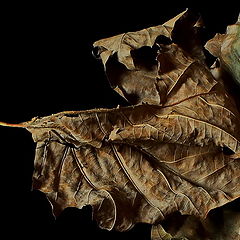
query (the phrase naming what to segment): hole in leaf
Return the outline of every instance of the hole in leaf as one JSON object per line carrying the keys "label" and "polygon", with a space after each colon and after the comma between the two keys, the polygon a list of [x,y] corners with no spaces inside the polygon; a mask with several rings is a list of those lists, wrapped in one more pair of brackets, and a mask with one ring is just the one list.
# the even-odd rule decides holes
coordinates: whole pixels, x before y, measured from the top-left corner
{"label": "hole in leaf", "polygon": [[145,46],[138,49],[131,51],[131,55],[133,59],[135,66],[149,70],[152,70],[153,66],[155,66],[157,63],[156,59],[158,52],[157,54],[157,49],[149,47],[150,46]]}
{"label": "hole in leaf", "polygon": [[161,35],[157,37],[155,42],[158,44],[168,45],[172,43],[171,39],[165,36]]}
{"label": "hole in leaf", "polygon": [[229,148],[225,146],[222,148],[222,150],[225,156],[226,155],[231,155],[235,153]]}

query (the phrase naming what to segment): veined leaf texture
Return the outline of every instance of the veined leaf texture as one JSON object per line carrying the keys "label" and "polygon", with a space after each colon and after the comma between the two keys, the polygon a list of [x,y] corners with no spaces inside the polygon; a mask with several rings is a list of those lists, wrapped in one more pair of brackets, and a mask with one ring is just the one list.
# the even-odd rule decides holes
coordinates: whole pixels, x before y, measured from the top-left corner
{"label": "veined leaf texture", "polygon": [[[65,207],[82,207],[88,205],[92,205],[94,218],[100,227],[109,230],[127,231],[139,222],[152,224],[152,240],[171,239],[224,239],[227,233],[229,239],[240,239],[240,215],[227,211],[225,215],[230,227],[226,229],[209,229],[208,214],[210,210],[221,207],[240,197],[240,115],[237,102],[226,89],[224,80],[216,77],[205,64],[204,50],[198,38],[198,30],[201,25],[201,20],[187,10],[161,25],[100,40],[94,43],[94,47],[98,48],[106,73],[112,88],[130,102],[131,106],[112,109],[96,109],[84,111],[67,111],[36,119],[16,125],[3,123],[0,125],[23,127],[32,133],[33,139],[37,144],[34,167],[33,188],[44,192],[52,204],[54,215],[59,214]],[[240,68],[239,60],[234,57],[239,50],[239,22],[229,28],[226,36],[217,36],[206,45],[207,49],[220,60],[222,67],[238,79]],[[171,224],[164,229],[161,223],[176,212],[186,216],[184,224],[176,231]],[[197,225],[205,226],[204,237],[192,230]],[[232,33],[229,45],[235,50],[227,51],[222,46],[227,40]]]}

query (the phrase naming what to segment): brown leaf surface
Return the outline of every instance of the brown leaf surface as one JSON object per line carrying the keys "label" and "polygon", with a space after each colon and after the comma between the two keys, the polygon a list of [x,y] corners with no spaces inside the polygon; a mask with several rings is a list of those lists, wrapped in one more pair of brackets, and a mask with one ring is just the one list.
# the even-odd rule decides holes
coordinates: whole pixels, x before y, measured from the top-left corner
{"label": "brown leaf surface", "polygon": [[[33,188],[44,192],[52,204],[54,213],[57,214],[65,208],[70,206],[81,208],[86,205],[93,206],[93,215],[102,229],[125,231],[131,228],[138,222],[153,224],[151,240],[170,239],[174,237],[193,239],[198,239],[196,235],[189,233],[189,223],[177,233],[167,233],[159,224],[173,214],[178,213],[189,216],[189,222],[203,222],[211,211],[237,199],[240,195],[240,158],[240,115],[234,101],[225,89],[223,84],[215,79],[203,61],[201,48],[195,40],[191,40],[192,47],[185,46],[175,34],[182,32],[189,22],[189,28],[195,29],[198,24],[184,12],[166,24],[129,34],[124,34],[111,38],[98,41],[96,45],[104,49],[101,55],[109,80],[116,90],[134,106],[112,109],[99,109],[84,111],[68,111],[41,118],[35,118],[31,121],[16,126],[27,128],[36,143],[35,169],[33,179]],[[160,34],[175,40],[169,43],[159,43],[160,49],[153,53],[151,48]],[[204,239],[217,239],[215,230]],[[237,234],[234,227],[229,238]]]}

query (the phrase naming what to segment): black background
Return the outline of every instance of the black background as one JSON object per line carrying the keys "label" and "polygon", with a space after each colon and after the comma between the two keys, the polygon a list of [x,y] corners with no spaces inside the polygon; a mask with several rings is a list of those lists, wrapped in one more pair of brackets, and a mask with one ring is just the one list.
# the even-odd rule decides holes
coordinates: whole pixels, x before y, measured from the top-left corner
{"label": "black background", "polygon": [[[186,7],[202,15],[206,27],[202,33],[203,42],[212,37],[217,32],[224,33],[227,25],[232,24],[237,20],[239,9],[225,6],[221,9],[220,6],[211,7],[207,5],[174,7],[173,2],[162,4],[148,1],[130,7],[128,3],[114,2],[110,3],[98,2],[100,3],[87,2],[82,5],[61,4],[57,3],[45,4],[40,3],[11,5],[2,7],[1,24],[1,50],[0,121],[15,123],[29,120],[35,116],[43,116],[67,110],[79,110],[102,107],[111,108],[118,105],[127,106],[126,102],[111,89],[107,82],[101,62],[95,59],[91,54],[93,42],[99,39],[130,31],[135,31],[148,27],[161,24],[186,9]],[[51,208],[44,195],[37,191],[31,191],[31,178],[33,169],[34,151],[35,146],[29,133],[25,129],[7,128],[0,127],[1,142],[0,146],[1,178],[1,198],[3,202],[0,209],[4,227],[8,234],[20,234],[24,236],[46,237],[51,235],[55,239],[62,236],[69,238],[86,239],[127,239],[139,238],[137,240],[150,239],[150,226],[145,224],[139,224],[129,232],[125,233],[110,232],[99,229],[91,218],[91,207],[86,207],[81,210],[74,208],[68,208],[55,220],[51,214]]]}

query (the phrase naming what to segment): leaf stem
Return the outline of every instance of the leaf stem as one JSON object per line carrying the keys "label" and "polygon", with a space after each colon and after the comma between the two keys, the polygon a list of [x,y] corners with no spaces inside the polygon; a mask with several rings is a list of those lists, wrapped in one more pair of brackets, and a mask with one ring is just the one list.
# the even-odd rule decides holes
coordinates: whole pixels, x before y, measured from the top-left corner
{"label": "leaf stem", "polygon": [[11,127],[26,128],[26,125],[20,123],[20,124],[9,123],[3,122],[0,121],[0,126]]}

